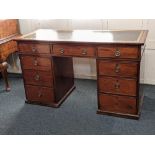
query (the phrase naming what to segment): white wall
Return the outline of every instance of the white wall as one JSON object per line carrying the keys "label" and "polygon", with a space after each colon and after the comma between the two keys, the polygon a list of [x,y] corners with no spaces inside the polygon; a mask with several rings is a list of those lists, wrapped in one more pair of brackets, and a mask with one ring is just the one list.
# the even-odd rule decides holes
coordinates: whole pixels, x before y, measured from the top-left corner
{"label": "white wall", "polygon": [[[36,29],[43,28],[62,29],[62,30],[83,29],[95,29],[99,30],[116,29],[148,29],[149,33],[147,39],[147,43],[145,55],[144,60],[145,58],[145,65],[143,65],[145,71],[144,78],[144,83],[151,84],[155,84],[155,67],[154,63],[155,59],[155,28],[154,30],[155,24],[155,20],[147,19],[123,19],[119,20],[115,19],[106,19],[86,20],[72,20],[70,19],[42,20],[22,19],[19,20],[22,35],[23,34],[28,33]],[[74,58],[74,69],[75,77],[82,78],[88,78],[92,79],[96,78],[96,64],[94,59],[86,59]]]}

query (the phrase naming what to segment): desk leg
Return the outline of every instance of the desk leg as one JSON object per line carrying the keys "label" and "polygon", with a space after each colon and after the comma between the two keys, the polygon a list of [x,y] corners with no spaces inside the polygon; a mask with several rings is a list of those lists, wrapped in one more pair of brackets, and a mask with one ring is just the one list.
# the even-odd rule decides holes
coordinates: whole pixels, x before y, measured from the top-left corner
{"label": "desk leg", "polygon": [[2,71],[2,75],[4,79],[6,87],[6,91],[10,91],[11,89],[9,85],[8,80],[7,70],[6,69]]}

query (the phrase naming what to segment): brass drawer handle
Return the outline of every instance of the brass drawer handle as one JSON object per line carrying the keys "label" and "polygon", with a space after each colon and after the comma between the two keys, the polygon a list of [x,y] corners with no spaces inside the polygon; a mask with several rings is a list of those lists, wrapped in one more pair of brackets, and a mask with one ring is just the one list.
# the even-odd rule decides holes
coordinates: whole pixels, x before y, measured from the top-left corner
{"label": "brass drawer handle", "polygon": [[40,78],[40,77],[37,73],[34,78],[37,82]]}
{"label": "brass drawer handle", "polygon": [[115,89],[119,89],[120,87],[120,83],[117,81],[115,84]]}
{"label": "brass drawer handle", "polygon": [[134,108],[130,105],[127,105],[127,109],[131,110],[132,109]]}
{"label": "brass drawer handle", "polygon": [[115,52],[115,57],[120,57],[121,53],[117,48]]}
{"label": "brass drawer handle", "polygon": [[85,47],[82,51],[82,55],[87,55],[87,49]]}
{"label": "brass drawer handle", "polygon": [[37,66],[38,64],[38,62],[35,58],[34,62],[34,66]]}
{"label": "brass drawer handle", "polygon": [[115,72],[118,73],[120,72],[120,65],[118,64],[116,64],[115,68]]}
{"label": "brass drawer handle", "polygon": [[34,47],[32,47],[32,52],[36,52],[38,50]]}
{"label": "brass drawer handle", "polygon": [[64,54],[64,48],[61,48],[60,51],[61,54]]}
{"label": "brass drawer handle", "polygon": [[38,97],[42,97],[43,95],[41,90],[38,94]]}

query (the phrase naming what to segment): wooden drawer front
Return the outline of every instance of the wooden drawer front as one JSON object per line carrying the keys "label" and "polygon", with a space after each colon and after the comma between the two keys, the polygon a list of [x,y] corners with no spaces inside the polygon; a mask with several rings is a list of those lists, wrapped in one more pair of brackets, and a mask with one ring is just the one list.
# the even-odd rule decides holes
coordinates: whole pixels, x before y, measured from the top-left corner
{"label": "wooden drawer front", "polygon": [[54,45],[53,47],[53,51],[54,55],[58,55],[58,56],[62,55],[67,56],[73,56],[88,57],[94,57],[95,55],[95,49],[94,47],[84,46],[72,46],[58,45]]}
{"label": "wooden drawer front", "polygon": [[53,89],[51,88],[36,86],[25,85],[26,96],[28,101],[36,101],[46,103],[50,103],[54,101],[54,98]]}
{"label": "wooden drawer front", "polygon": [[49,54],[50,52],[50,45],[46,44],[36,44],[24,43],[20,43],[18,44],[19,52],[23,52],[35,54],[35,53],[38,54],[38,53],[43,54]]}
{"label": "wooden drawer front", "polygon": [[7,57],[12,53],[16,51],[17,51],[17,45],[15,41],[9,41],[0,45],[0,58],[1,60],[0,61],[6,61]]}
{"label": "wooden drawer front", "polygon": [[51,69],[51,62],[50,58],[45,58],[33,56],[26,56],[22,55],[21,57],[20,55],[20,58],[23,70],[24,69],[32,69],[37,70],[50,71]]}
{"label": "wooden drawer front", "polygon": [[51,72],[38,71],[32,70],[24,70],[23,73],[26,85],[27,84],[38,85],[42,86],[53,87],[53,80]]}
{"label": "wooden drawer front", "polygon": [[117,78],[105,77],[101,78],[100,76],[99,81],[99,91],[102,92],[109,93],[118,94],[127,95],[136,96],[136,80],[134,79]]}
{"label": "wooden drawer front", "polygon": [[98,57],[109,58],[117,58],[115,59],[119,58],[123,58],[136,59],[139,57],[139,53],[138,48],[134,47],[98,47]]}
{"label": "wooden drawer front", "polygon": [[116,113],[133,114],[137,114],[136,102],[136,98],[132,97],[122,96],[115,95],[99,94],[99,108],[101,111],[112,112]]}
{"label": "wooden drawer front", "polygon": [[100,75],[116,76],[129,77],[137,77],[137,75],[138,63],[136,62],[130,63],[132,62],[128,62],[122,61],[124,62],[118,61],[110,61],[98,60],[99,74]]}

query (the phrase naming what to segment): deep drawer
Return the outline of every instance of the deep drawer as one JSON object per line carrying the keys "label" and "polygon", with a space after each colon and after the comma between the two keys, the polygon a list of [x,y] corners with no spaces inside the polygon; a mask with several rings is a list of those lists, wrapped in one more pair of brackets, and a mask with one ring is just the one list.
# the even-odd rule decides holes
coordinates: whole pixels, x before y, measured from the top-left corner
{"label": "deep drawer", "polygon": [[129,114],[137,114],[136,102],[136,98],[132,97],[122,96],[115,95],[99,94],[99,108],[101,111],[110,112],[118,113]]}
{"label": "deep drawer", "polygon": [[50,45],[46,44],[38,44],[24,43],[19,43],[18,46],[19,52],[27,53],[38,54],[50,54]]}
{"label": "deep drawer", "polygon": [[98,60],[98,67],[99,75],[115,76],[130,77],[137,77],[138,65],[138,63],[136,62],[120,61],[110,61]]}
{"label": "deep drawer", "polygon": [[87,57],[94,57],[95,55],[95,48],[90,46],[75,46],[59,45],[53,45],[53,51],[54,55],[61,56],[59,55],[63,56],[61,55],[68,56],[72,56]]}
{"label": "deep drawer", "polygon": [[98,57],[109,58],[117,58],[115,59],[121,58],[136,59],[138,59],[140,55],[139,50],[138,52],[138,47],[134,47],[130,46],[132,47],[121,46],[115,47],[111,46],[101,47],[103,46],[99,47],[98,46],[98,50],[97,53]]}
{"label": "deep drawer", "polygon": [[42,57],[32,56],[20,55],[20,58],[23,70],[24,69],[31,69],[35,70],[50,71],[51,69],[51,62],[50,58],[46,58]]}
{"label": "deep drawer", "polygon": [[54,96],[53,89],[51,88],[37,86],[25,85],[26,97],[28,101],[36,101],[42,103],[48,103],[46,104],[54,102]]}
{"label": "deep drawer", "polygon": [[99,85],[99,91],[102,92],[106,93],[119,94],[123,95],[136,96],[136,80],[134,79],[117,78],[108,77],[99,77],[98,81]]}
{"label": "deep drawer", "polygon": [[53,87],[53,80],[51,72],[40,71],[30,70],[24,70],[23,73],[25,81],[25,84],[29,84],[42,86]]}

